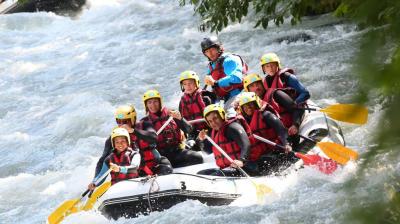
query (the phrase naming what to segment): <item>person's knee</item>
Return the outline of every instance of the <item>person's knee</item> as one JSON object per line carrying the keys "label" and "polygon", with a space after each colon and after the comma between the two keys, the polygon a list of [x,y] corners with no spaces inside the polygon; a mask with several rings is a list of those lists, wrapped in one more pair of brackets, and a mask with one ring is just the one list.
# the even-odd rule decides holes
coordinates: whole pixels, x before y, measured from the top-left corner
{"label": "person's knee", "polygon": [[172,173],[173,169],[171,166],[167,165],[159,165],[159,170],[158,174],[161,175],[166,175]]}

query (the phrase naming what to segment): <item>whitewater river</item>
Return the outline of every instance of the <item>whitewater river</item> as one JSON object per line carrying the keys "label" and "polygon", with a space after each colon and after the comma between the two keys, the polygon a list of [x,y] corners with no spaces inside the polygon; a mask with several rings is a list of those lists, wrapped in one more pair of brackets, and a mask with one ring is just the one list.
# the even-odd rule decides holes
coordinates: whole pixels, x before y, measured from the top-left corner
{"label": "whitewater river", "polygon": [[[210,34],[198,32],[199,18],[193,15],[192,6],[180,7],[177,1],[147,0],[140,1],[118,0],[92,0],[90,9],[86,9],[79,17],[73,19],[44,12],[29,14],[0,15],[0,223],[44,223],[47,216],[64,200],[74,198],[83,192],[94,174],[95,163],[102,152],[104,142],[115,122],[113,115],[116,106],[133,102],[141,118],[144,114],[141,96],[147,89],[154,88],[160,91],[166,105],[171,108],[177,108],[180,92],[178,75],[185,70],[191,69],[201,75],[202,84],[207,62],[200,49],[200,40]],[[207,207],[196,201],[187,201],[163,212],[128,220],[109,221],[97,212],[88,212],[68,217],[66,223],[265,223],[331,223],[344,222],[345,215],[359,200],[367,203],[383,199],[382,185],[399,167],[383,155],[380,159],[381,165],[368,171],[373,178],[366,178],[357,172],[360,162],[347,165],[330,176],[326,176],[311,168],[307,168],[287,177],[270,177],[272,187],[279,192],[264,205],[239,203],[235,206]],[[300,80],[308,87],[315,102],[322,106],[334,103],[351,103],[358,83],[352,75],[352,61],[358,48],[357,42],[362,34],[351,24],[347,24],[326,16],[316,18],[305,18],[302,25],[294,27],[287,25],[278,28],[273,26],[269,30],[255,29],[248,23],[230,26],[219,35],[227,50],[242,55],[249,64],[251,72],[261,73],[258,59],[266,51],[276,51],[280,56],[283,64],[295,69]],[[347,144],[362,155],[368,151],[369,141],[381,115],[381,106],[378,102],[369,104],[370,115],[368,124],[359,126],[341,123]],[[361,178],[361,185],[345,188],[347,181],[356,178]]]}

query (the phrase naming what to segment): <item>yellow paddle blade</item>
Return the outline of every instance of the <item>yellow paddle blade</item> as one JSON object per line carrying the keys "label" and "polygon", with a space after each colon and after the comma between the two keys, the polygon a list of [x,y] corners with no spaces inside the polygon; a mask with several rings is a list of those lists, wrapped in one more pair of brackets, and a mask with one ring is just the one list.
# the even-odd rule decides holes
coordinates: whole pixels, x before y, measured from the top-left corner
{"label": "yellow paddle blade", "polygon": [[104,183],[100,186],[93,192],[91,196],[87,201],[85,205],[82,209],[85,211],[87,211],[93,208],[94,203],[96,202],[98,198],[102,196],[110,187],[111,186],[111,182],[109,181]]}
{"label": "yellow paddle blade", "polygon": [[320,111],[325,113],[330,117],[336,120],[337,120],[350,123],[359,124],[361,125],[366,123],[368,118],[368,112],[367,108],[361,105],[353,104],[335,104],[319,110]]}
{"label": "yellow paddle blade", "polygon": [[260,205],[261,204],[264,202],[264,197],[265,199],[266,194],[272,193],[273,191],[272,189],[264,184],[258,184],[253,181],[251,181],[255,187],[256,189],[257,201]]}
{"label": "yellow paddle blade", "polygon": [[350,159],[355,160],[359,157],[357,152],[342,145],[336,143],[330,142],[318,142],[317,144],[322,151],[330,158],[335,161],[343,165],[345,165]]}
{"label": "yellow paddle blade", "polygon": [[80,198],[76,198],[78,199],[74,199],[68,200],[66,201],[62,204],[52,213],[48,216],[48,223],[51,224],[57,224],[61,222],[64,218],[65,217],[72,213],[76,212],[76,205],[80,202]]}

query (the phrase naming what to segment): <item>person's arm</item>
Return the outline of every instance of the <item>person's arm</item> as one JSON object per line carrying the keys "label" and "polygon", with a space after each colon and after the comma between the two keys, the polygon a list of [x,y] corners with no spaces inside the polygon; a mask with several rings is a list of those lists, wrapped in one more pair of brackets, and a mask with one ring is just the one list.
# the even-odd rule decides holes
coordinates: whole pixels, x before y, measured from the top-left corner
{"label": "person's arm", "polygon": [[287,82],[288,86],[294,88],[299,95],[298,96],[295,101],[297,105],[304,102],[310,98],[310,94],[309,92],[295,76],[296,75],[289,75],[288,78]]}
{"label": "person's arm", "polygon": [[278,105],[283,107],[284,108],[289,111],[291,111],[296,108],[296,104],[292,98],[286,93],[283,91],[279,89],[276,89],[278,90],[274,91],[273,98],[278,104]]}
{"label": "person's arm", "polygon": [[131,160],[131,164],[128,166],[120,166],[120,172],[124,174],[128,173],[131,170],[136,170],[138,169],[140,165],[141,159],[140,153],[136,152],[133,152],[133,156]]}
{"label": "person's arm", "polygon": [[226,129],[226,136],[229,140],[234,141],[238,144],[241,150],[240,160],[244,161],[243,162],[247,161],[250,151],[251,146],[250,141],[244,129],[239,123],[235,122],[232,122]]}
{"label": "person's arm", "polygon": [[203,90],[202,93],[202,98],[205,105],[206,106],[210,105],[211,104],[215,103],[215,102],[217,98],[216,94],[213,92],[205,90]]}
{"label": "person's arm", "polygon": [[237,56],[231,55],[226,57],[223,63],[224,73],[227,75],[224,78],[217,80],[214,86],[216,85],[222,87],[228,87],[234,84],[238,84],[242,82],[243,75],[242,72],[242,63],[239,57]]}
{"label": "person's arm", "polygon": [[97,177],[100,172],[102,168],[102,166],[106,158],[110,155],[112,151],[111,139],[109,136],[108,138],[105,142],[105,143],[102,156],[99,159],[96,166],[95,175],[93,176]]}
{"label": "person's arm", "polygon": [[176,123],[179,128],[180,129],[187,134],[188,134],[192,133],[193,129],[193,126],[186,121],[186,119],[184,119],[180,112],[176,110],[172,110],[168,112],[171,117],[173,117],[174,122]]}
{"label": "person's arm", "polygon": [[188,134],[193,132],[193,126],[189,123],[188,122],[186,119],[182,118],[181,120],[174,118],[174,120],[178,126],[184,133]]}
{"label": "person's arm", "polygon": [[149,143],[150,144],[157,143],[157,135],[155,130],[151,122],[149,121],[143,121],[142,129],[136,129],[134,130],[135,134],[138,138],[143,140]]}
{"label": "person's arm", "polygon": [[288,137],[288,133],[282,122],[280,121],[278,117],[277,117],[269,111],[264,111],[262,114],[263,119],[266,125],[272,128],[276,133],[282,144],[283,145],[287,145],[288,143],[287,139]]}

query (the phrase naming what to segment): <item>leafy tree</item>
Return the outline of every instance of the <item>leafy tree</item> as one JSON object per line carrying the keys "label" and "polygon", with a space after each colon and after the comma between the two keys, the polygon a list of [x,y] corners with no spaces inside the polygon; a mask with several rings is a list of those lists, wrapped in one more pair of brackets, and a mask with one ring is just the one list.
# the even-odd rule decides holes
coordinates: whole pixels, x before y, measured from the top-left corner
{"label": "leafy tree", "polygon": [[[354,61],[355,72],[360,81],[358,95],[354,97],[361,103],[366,103],[376,100],[377,95],[383,106],[384,114],[381,118],[379,127],[376,132],[378,147],[370,148],[364,156],[363,169],[359,169],[358,180],[350,183],[350,191],[355,189],[362,184],[361,177],[367,178],[364,171],[370,166],[379,155],[384,153],[394,158],[396,164],[400,154],[399,144],[400,140],[400,119],[398,115],[400,107],[400,1],[395,0],[270,0],[179,0],[181,5],[192,4],[196,14],[200,15],[203,21],[199,28],[204,31],[209,29],[213,32],[219,32],[230,23],[241,22],[250,12],[255,19],[255,27],[267,28],[270,21],[278,26],[283,23],[285,19],[289,19],[292,25],[298,24],[303,16],[327,12],[331,12],[336,16],[345,18],[352,22],[357,23],[360,28],[366,31],[360,42],[360,49]],[[400,177],[397,169],[397,176],[393,176],[390,182],[385,186],[387,197],[386,202],[379,202],[363,206],[356,206],[349,215],[349,219],[363,223],[400,223]]]}

